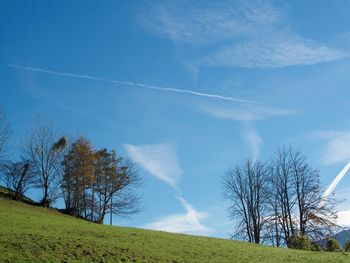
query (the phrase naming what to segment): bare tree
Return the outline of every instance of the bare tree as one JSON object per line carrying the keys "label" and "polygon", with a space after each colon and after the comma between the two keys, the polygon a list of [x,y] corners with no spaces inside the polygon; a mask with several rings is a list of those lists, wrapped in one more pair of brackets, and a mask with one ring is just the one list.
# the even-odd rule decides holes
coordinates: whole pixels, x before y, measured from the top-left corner
{"label": "bare tree", "polygon": [[300,235],[307,235],[314,240],[318,240],[325,237],[325,235],[332,234],[332,230],[336,227],[337,212],[335,208],[337,201],[332,197],[327,198],[327,200],[324,200],[323,193],[320,182],[320,174],[318,170],[312,168],[306,161],[306,157],[302,156],[300,152],[295,151],[291,148],[289,148],[289,162],[290,160],[293,181],[292,186],[296,195],[297,211],[296,210],[298,233]]}
{"label": "bare tree", "polygon": [[[267,214],[268,214],[265,227],[264,230],[263,238],[265,241],[273,246],[280,247],[282,244],[282,231],[280,223],[281,223],[280,218],[280,200],[278,192],[273,189],[270,192],[271,182],[269,182],[265,187],[266,198],[267,206]],[[270,178],[269,176],[268,179]]]}
{"label": "bare tree", "polygon": [[267,188],[270,214],[269,219],[269,224],[274,226],[269,233],[274,235],[274,242],[278,247],[281,243],[288,246],[290,238],[295,235],[307,235],[313,240],[317,240],[330,233],[335,226],[336,214],[335,206],[337,202],[332,197],[325,203],[322,196],[323,192],[320,185],[320,174],[318,170],[314,169],[306,162],[306,158],[290,147],[278,150],[275,159],[271,162],[269,177]]}
{"label": "bare tree", "polygon": [[290,237],[295,234],[295,228],[296,224],[293,218],[293,211],[296,205],[295,192],[292,186],[292,169],[287,149],[277,151],[275,159],[271,163],[269,171],[269,183],[267,191],[269,194],[270,208],[273,212],[269,218],[272,219],[275,226],[276,236],[276,244],[280,245],[282,238],[284,244],[288,244]]}
{"label": "bare tree", "polygon": [[232,218],[237,224],[237,228],[235,235],[240,237],[250,242],[258,243],[262,242],[261,237],[266,218],[265,211],[266,203],[266,199],[264,191],[266,183],[267,173],[266,165],[258,161],[254,162],[251,160],[247,160],[243,166],[237,166],[226,174],[223,181],[224,187],[224,197],[231,202],[229,209]]}
{"label": "bare tree", "polygon": [[337,201],[332,197],[324,198],[320,182],[320,174],[318,170],[312,168],[307,162],[306,158],[299,152],[290,147],[278,150],[269,165],[249,160],[242,166],[237,166],[224,176],[224,190],[225,198],[231,202],[229,209],[233,220],[237,225],[236,236],[249,242],[262,243],[268,243],[275,246],[289,246],[291,238],[295,236],[307,236],[313,241],[318,241],[326,236],[331,235],[333,231],[338,229],[336,223],[336,207]]}
{"label": "bare tree", "polygon": [[59,190],[60,184],[59,180],[60,176],[59,174],[61,170],[60,167],[63,155],[63,150],[65,149],[67,142],[65,137],[59,137],[49,122],[45,118],[40,118],[32,129],[24,145],[24,157],[29,160],[34,179],[34,183],[35,187],[42,189],[43,193],[40,204],[44,206],[50,206],[59,196]]}
{"label": "bare tree", "polygon": [[14,191],[14,199],[17,200],[21,200],[23,197],[26,191],[31,187],[32,187],[33,179],[32,175],[30,171],[30,166],[28,161],[24,160],[23,160],[19,162],[7,162],[5,165],[5,170],[2,177],[2,180],[7,187],[9,189]]}
{"label": "bare tree", "polygon": [[10,131],[10,126],[6,121],[4,115],[0,109],[0,172],[4,164],[6,158],[6,154],[8,149],[8,143],[10,136],[11,132]]}

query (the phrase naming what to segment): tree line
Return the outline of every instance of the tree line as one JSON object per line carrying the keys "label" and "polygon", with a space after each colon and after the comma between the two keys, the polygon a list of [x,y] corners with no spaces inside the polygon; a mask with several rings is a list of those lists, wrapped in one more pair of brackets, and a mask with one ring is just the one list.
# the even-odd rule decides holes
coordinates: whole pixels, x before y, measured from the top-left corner
{"label": "tree line", "polygon": [[[137,191],[142,182],[132,162],[117,154],[116,150],[95,149],[87,138],[81,136],[77,138],[68,140],[67,137],[57,132],[47,120],[40,118],[24,139],[18,159],[8,157],[8,147],[11,134],[10,127],[0,111],[0,182],[14,192],[14,198],[20,200],[31,187],[42,191],[38,205],[50,207],[60,198],[64,200],[65,208],[63,212],[102,224],[107,215],[118,215],[127,216],[139,212],[140,197]],[[318,241],[330,236],[338,229],[336,222],[337,215],[336,206],[338,202],[331,196],[324,196],[320,181],[320,172],[308,163],[306,157],[291,147],[276,150],[275,155],[267,162],[249,159],[229,170],[223,178],[224,196],[230,203],[229,210],[236,227],[233,237],[250,242],[275,246],[301,247],[305,240],[310,240],[313,245]]]}
{"label": "tree line", "polygon": [[293,247],[304,238],[311,240],[311,244],[332,235],[337,228],[336,222],[337,214],[336,208],[337,202],[333,196],[324,196],[320,181],[320,172],[309,165],[305,156],[291,147],[278,150],[273,158],[268,162],[248,160],[228,171],[223,179],[224,195],[230,204],[229,209],[230,215],[236,226],[234,236],[249,242],[273,245],[278,247],[282,246]]}
{"label": "tree line", "polygon": [[116,150],[100,149],[94,149],[90,141],[82,136],[69,141],[66,136],[59,134],[45,118],[39,118],[22,143],[18,158],[9,158],[9,140],[11,136],[11,130],[3,115],[0,114],[0,182],[14,192],[14,199],[21,200],[27,191],[32,188],[40,190],[41,194],[38,205],[51,208],[59,198],[63,199],[65,206],[63,212],[102,224],[109,213],[111,221],[112,215],[127,216],[140,212],[140,197],[136,190],[143,183],[132,162],[117,154]]}

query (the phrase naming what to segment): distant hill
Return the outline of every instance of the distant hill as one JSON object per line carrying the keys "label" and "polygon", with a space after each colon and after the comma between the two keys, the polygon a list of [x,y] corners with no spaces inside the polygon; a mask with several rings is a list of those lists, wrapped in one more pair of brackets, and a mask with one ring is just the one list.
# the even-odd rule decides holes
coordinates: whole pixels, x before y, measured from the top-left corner
{"label": "distant hill", "polygon": [[338,233],[333,237],[338,240],[339,244],[343,247],[345,243],[346,240],[349,240],[350,242],[350,229],[345,229],[347,230],[344,230]]}
{"label": "distant hill", "polygon": [[324,262],[350,262],[350,254],[344,253],[310,252],[281,248],[275,248],[241,242],[222,239],[168,233],[156,231],[123,227],[112,227],[104,225],[100,225],[62,214],[54,210],[29,205],[0,197],[0,262],[132,262],[182,263],[201,262],[215,262],[219,263],[232,262],[260,263],[287,262],[313,262],[317,263]]}
{"label": "distant hill", "polygon": [[[341,247],[343,247],[347,238],[350,242],[350,229],[346,229],[344,230],[343,230],[333,236],[339,243]],[[327,238],[325,238],[317,242],[321,245],[321,247],[325,247],[327,242]]]}

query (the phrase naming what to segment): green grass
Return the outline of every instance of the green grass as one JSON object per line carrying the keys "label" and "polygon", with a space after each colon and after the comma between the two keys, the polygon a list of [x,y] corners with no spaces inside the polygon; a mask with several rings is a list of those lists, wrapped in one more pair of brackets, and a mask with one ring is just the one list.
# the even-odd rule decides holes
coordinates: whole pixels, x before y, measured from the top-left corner
{"label": "green grass", "polygon": [[122,227],[112,227],[95,224],[82,220],[63,215],[55,211],[29,205],[22,203],[0,198],[0,262],[143,262],[158,262],[162,263],[171,262],[217,262],[221,263],[228,262],[289,262],[350,262],[350,254],[342,253],[310,252],[268,247],[228,240],[193,236]]}

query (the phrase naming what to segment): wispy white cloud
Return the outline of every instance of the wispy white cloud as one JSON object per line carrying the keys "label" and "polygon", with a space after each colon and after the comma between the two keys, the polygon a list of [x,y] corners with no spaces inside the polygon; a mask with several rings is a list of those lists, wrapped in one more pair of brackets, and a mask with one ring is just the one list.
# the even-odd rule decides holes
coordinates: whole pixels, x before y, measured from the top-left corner
{"label": "wispy white cloud", "polygon": [[205,60],[207,63],[219,66],[228,66],[250,68],[275,68],[296,65],[308,65],[332,61],[338,60],[344,58],[348,55],[344,52],[336,49],[331,48],[319,42],[302,38],[292,33],[287,34],[285,33],[274,33],[274,35],[269,35],[262,38],[255,38],[248,41],[226,46],[219,49],[208,56]]}
{"label": "wispy white cloud", "polygon": [[[174,188],[176,190],[178,190],[178,183],[182,176],[182,171],[178,163],[178,162],[173,145],[169,144],[162,144],[139,146],[130,145],[126,144],[125,148],[130,158],[153,176]],[[194,209],[192,205],[182,197],[178,196],[178,199],[186,212],[185,214],[174,214],[167,216],[161,218],[144,226],[144,228],[179,233],[202,235],[207,235],[213,231],[209,228],[202,224],[201,220],[207,218],[208,214],[204,212],[200,212]]]}
{"label": "wispy white cloud", "polygon": [[337,220],[337,224],[341,226],[350,226],[350,210],[343,210],[345,211],[340,211],[337,213],[338,217]]}
{"label": "wispy white cloud", "polygon": [[242,36],[249,36],[257,32],[257,30],[265,26],[273,24],[281,19],[281,13],[271,5],[263,1],[239,1],[222,1],[218,2],[210,1],[166,1],[156,6],[152,3],[152,11],[147,14],[143,14],[143,23],[149,29],[156,33],[161,34],[171,39],[177,44],[181,44],[185,43],[195,45],[212,44],[226,39],[230,39]]}
{"label": "wispy white cloud", "polygon": [[231,105],[223,104],[220,105],[216,104],[201,104],[197,106],[202,112],[216,118],[225,119],[236,121],[244,122],[246,126],[243,130],[243,136],[251,152],[251,157],[253,161],[258,159],[263,140],[257,131],[252,123],[256,121],[268,119],[277,116],[281,116],[294,115],[298,113],[296,110],[290,109],[276,108],[255,103],[253,104],[246,103],[248,104],[235,104],[237,105],[229,104]]}
{"label": "wispy white cloud", "polygon": [[320,42],[300,36],[289,28],[287,19],[282,8],[276,7],[269,1],[236,0],[219,2],[207,1],[164,2],[154,8],[149,14],[144,16],[144,25],[153,32],[169,38],[175,43],[176,47],[181,46],[184,52],[188,54],[190,60],[195,61],[201,65],[242,67],[247,68],[273,68],[297,65],[308,65],[337,60],[347,57],[349,54]]}
{"label": "wispy white cloud", "polygon": [[149,229],[165,231],[169,232],[189,234],[202,235],[207,235],[213,232],[213,230],[204,225],[201,221],[209,216],[204,212],[200,212],[195,209],[191,204],[182,197],[178,197],[181,204],[186,211],[186,213],[182,214],[175,214],[163,217],[142,227]]}
{"label": "wispy white cloud", "polygon": [[126,150],[131,159],[152,175],[158,179],[166,183],[172,187],[176,189],[181,178],[182,174],[182,170],[179,166],[177,157],[173,145],[169,144],[157,144],[153,145],[137,146],[126,144],[125,147]]}
{"label": "wispy white cloud", "polygon": [[244,131],[244,135],[245,139],[250,147],[251,151],[252,157],[251,157],[253,161],[257,160],[258,156],[259,158],[260,150],[261,146],[263,141],[262,140],[261,136],[259,134],[256,129],[250,126],[251,127],[247,127]]}
{"label": "wispy white cloud", "polygon": [[328,139],[328,141],[324,150],[324,153],[322,157],[322,162],[325,164],[333,164],[345,162],[350,161],[350,132],[330,132],[326,133],[321,133],[320,136],[323,136],[324,139]]}
{"label": "wispy white cloud", "polygon": [[254,121],[268,119],[275,116],[279,116],[294,115],[298,113],[296,110],[292,109],[276,108],[263,105],[259,104],[252,104],[246,103],[248,104],[225,105],[203,104],[198,105],[198,108],[205,113],[217,118],[226,119],[237,121]]}

